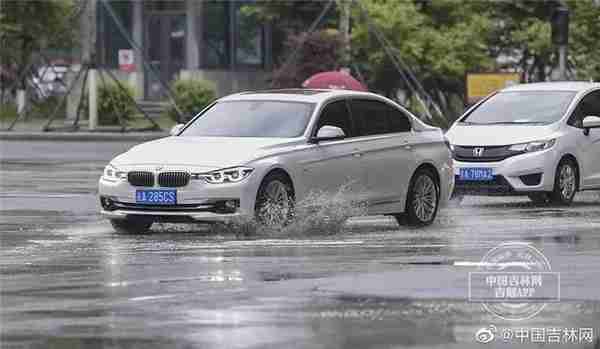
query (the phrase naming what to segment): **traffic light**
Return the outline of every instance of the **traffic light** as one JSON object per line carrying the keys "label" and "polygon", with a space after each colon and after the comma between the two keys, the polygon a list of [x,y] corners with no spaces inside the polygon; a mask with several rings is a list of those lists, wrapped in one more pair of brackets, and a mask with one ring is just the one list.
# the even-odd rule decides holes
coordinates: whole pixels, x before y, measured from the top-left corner
{"label": "traffic light", "polygon": [[557,45],[568,45],[569,27],[569,9],[561,6],[557,8],[553,11],[551,19],[552,33],[552,42]]}

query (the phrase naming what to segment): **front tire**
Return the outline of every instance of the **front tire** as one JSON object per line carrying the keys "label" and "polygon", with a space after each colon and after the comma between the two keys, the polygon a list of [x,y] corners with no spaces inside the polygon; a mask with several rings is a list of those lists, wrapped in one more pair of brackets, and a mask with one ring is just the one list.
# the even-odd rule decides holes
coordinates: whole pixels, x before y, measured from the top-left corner
{"label": "front tire", "polygon": [[413,175],[407,197],[405,212],[401,214],[394,215],[399,225],[420,226],[426,226],[432,224],[436,217],[439,205],[439,200],[440,192],[439,183],[435,175],[431,170],[425,169],[420,169]]}
{"label": "front tire", "polygon": [[152,221],[141,220],[123,219],[112,219],[110,221],[113,228],[117,233],[122,234],[138,234],[147,232],[150,228],[153,223]]}
{"label": "front tire", "polygon": [[550,194],[550,202],[557,205],[569,205],[571,204],[578,189],[578,169],[576,164],[572,159],[564,158],[559,164],[556,171],[554,189]]}
{"label": "front tire", "polygon": [[277,172],[273,172],[266,176],[263,180],[258,190],[255,207],[255,217],[258,223],[265,226],[276,227],[281,227],[286,225],[293,219],[294,203],[294,194],[292,185],[288,177],[281,173]]}

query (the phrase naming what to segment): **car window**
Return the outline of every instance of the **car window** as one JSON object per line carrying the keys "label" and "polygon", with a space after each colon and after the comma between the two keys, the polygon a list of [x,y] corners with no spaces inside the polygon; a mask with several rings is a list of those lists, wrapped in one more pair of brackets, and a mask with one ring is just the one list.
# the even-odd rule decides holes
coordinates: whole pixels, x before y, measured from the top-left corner
{"label": "car window", "polygon": [[358,130],[358,134],[361,136],[373,135],[389,133],[391,128],[389,120],[387,104],[372,100],[352,100],[350,105],[353,117],[357,124]]}
{"label": "car window", "polygon": [[315,105],[310,103],[279,101],[250,100],[242,101],[226,101],[218,102],[207,110],[183,130],[180,136],[229,137],[246,137],[287,138],[301,136],[305,130]]}
{"label": "car window", "polygon": [[347,137],[351,137],[354,136],[353,128],[352,123],[345,99],[327,104],[321,113],[317,126],[315,133],[323,126],[326,125],[338,127],[342,129]]}
{"label": "car window", "polygon": [[390,125],[390,132],[409,132],[411,129],[411,124],[408,116],[403,111],[396,108],[392,106],[388,105],[388,114]]}
{"label": "car window", "polygon": [[508,91],[496,94],[481,104],[460,121],[465,124],[482,125],[505,124],[520,124],[524,125],[551,124],[561,119],[574,97],[575,92],[555,91]]}
{"label": "car window", "polygon": [[600,116],[600,91],[594,91],[584,97],[579,103],[575,109],[568,122],[568,124],[575,127],[582,128],[583,126],[583,119],[587,116]]}

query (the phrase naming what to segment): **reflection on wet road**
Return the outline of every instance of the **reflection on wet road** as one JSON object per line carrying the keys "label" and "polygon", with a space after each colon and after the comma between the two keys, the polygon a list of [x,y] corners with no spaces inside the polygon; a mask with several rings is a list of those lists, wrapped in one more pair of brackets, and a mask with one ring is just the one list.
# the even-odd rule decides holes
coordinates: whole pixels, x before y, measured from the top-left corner
{"label": "reflection on wet road", "polygon": [[[155,225],[150,234],[136,236],[114,235],[108,223],[97,217],[96,181],[107,160],[131,145],[118,143],[87,143],[2,142],[0,211],[1,273],[1,347],[138,347],[289,348],[442,347],[461,348],[475,346],[474,335],[477,330],[492,323],[497,326],[556,327],[592,327],[600,332],[600,196],[596,193],[579,194],[576,204],[569,208],[535,206],[521,198],[468,198],[460,205],[454,204],[443,210],[437,223],[428,229],[402,229],[387,217],[363,217],[350,220],[341,234],[242,238],[223,232],[216,233],[205,226]],[[486,313],[479,304],[467,302],[467,275],[489,249],[505,241],[527,241],[542,250],[562,279],[561,303],[551,304],[537,317],[517,324],[499,320]],[[594,344],[579,344],[574,346],[594,348]]]}

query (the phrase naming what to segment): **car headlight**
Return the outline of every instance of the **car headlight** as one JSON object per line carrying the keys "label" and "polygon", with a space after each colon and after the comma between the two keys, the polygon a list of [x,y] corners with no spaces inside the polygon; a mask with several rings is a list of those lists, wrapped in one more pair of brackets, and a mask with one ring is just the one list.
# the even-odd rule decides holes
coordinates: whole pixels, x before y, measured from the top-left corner
{"label": "car headlight", "polygon": [[104,168],[103,174],[103,178],[109,180],[118,180],[125,179],[127,178],[127,174],[125,171],[121,171],[112,165],[110,164]]}
{"label": "car headlight", "polygon": [[531,152],[535,152],[545,150],[551,148],[555,143],[557,139],[546,140],[536,141],[528,143],[517,144],[510,146],[509,150],[514,151]]}
{"label": "car headlight", "polygon": [[239,182],[246,178],[253,172],[253,168],[247,167],[236,167],[234,168],[229,168],[206,173],[193,173],[191,176],[192,179],[202,179],[208,183],[215,184],[226,183]]}

